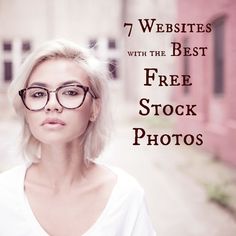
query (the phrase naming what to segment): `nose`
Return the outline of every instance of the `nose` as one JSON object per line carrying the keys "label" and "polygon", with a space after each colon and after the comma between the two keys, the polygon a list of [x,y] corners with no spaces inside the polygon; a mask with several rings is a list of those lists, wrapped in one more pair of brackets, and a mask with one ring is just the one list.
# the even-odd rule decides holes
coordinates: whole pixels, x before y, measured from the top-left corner
{"label": "nose", "polygon": [[55,111],[59,113],[61,113],[63,109],[63,108],[59,103],[57,99],[56,94],[54,91],[50,91],[49,94],[49,98],[48,102],[45,107],[44,109],[46,112]]}

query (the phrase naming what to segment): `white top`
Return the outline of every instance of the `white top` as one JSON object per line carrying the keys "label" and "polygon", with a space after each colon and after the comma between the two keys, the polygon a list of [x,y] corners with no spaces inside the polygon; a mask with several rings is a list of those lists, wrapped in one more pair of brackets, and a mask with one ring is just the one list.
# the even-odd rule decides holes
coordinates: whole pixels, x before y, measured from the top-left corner
{"label": "white top", "polygon": [[[106,206],[97,220],[83,236],[155,236],[156,234],[151,224],[146,205],[144,195],[144,191],[134,178],[118,168],[105,165],[117,175],[117,182],[113,189]],[[24,191],[24,181],[27,168],[27,165],[20,165],[0,174],[0,236],[49,236],[37,220],[32,211]]]}

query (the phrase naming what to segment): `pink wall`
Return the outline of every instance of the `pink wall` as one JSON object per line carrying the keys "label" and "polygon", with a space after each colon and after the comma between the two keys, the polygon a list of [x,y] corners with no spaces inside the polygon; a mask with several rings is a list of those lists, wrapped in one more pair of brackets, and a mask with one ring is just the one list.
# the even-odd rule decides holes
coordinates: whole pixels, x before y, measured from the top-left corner
{"label": "pink wall", "polygon": [[[224,93],[221,97],[213,94],[214,71],[213,50],[214,50],[213,37],[213,32],[209,33],[202,33],[176,34],[176,41],[183,42],[183,38],[187,36],[189,39],[189,46],[208,46],[207,55],[204,57],[189,57],[189,65],[190,63],[189,73],[191,76],[193,85],[190,89],[190,93],[184,96],[183,89],[178,90],[173,99],[178,103],[198,104],[198,116],[191,118],[182,118],[178,120],[176,129],[186,132],[202,132],[204,135],[204,143],[203,147],[211,152],[216,156],[236,166],[236,81],[235,77],[236,73],[236,23],[236,1],[228,0],[178,0],[178,18],[177,22],[182,23],[201,23],[205,24],[213,22],[220,17],[225,16],[224,47]],[[177,58],[179,74],[183,74],[183,57]]]}

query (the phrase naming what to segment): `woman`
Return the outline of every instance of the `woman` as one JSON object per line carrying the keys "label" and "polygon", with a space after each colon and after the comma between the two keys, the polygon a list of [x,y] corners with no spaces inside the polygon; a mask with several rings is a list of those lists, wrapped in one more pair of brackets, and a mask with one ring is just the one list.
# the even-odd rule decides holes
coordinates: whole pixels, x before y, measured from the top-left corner
{"label": "woman", "polygon": [[149,219],[145,203],[143,190],[133,178],[120,169],[95,162],[95,159],[103,149],[108,130],[107,122],[108,114],[106,110],[106,91],[106,74],[101,63],[86,50],[73,43],[63,40],[55,40],[45,44],[29,56],[22,66],[18,77],[11,83],[10,94],[16,111],[21,118],[23,125],[23,141],[22,145],[24,153],[28,161],[24,164],[7,171],[0,175],[0,235],[19,236],[27,235],[32,236],[68,236],[72,235],[95,236],[151,236],[155,234]]}

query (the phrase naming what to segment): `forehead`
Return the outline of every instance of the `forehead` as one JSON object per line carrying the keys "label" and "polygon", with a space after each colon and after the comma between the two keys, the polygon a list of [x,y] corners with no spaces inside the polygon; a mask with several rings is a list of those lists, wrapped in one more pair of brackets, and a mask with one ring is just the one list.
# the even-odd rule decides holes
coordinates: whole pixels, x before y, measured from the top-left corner
{"label": "forehead", "polygon": [[48,87],[52,87],[53,88],[65,83],[69,81],[73,81],[86,86],[89,86],[89,81],[88,76],[85,70],[76,62],[68,59],[60,58],[58,59],[50,59],[43,62],[36,66],[32,72],[29,78],[28,82],[28,86],[31,86],[31,84],[36,83],[40,83],[44,84]]}

